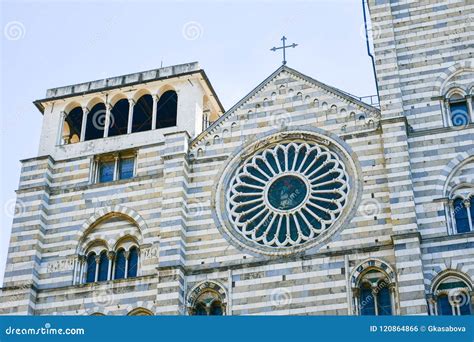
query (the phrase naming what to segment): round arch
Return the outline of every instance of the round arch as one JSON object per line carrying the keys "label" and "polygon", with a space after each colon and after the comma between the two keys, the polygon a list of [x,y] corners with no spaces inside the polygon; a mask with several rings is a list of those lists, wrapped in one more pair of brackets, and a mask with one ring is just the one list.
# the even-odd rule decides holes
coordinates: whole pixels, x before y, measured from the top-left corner
{"label": "round arch", "polygon": [[[84,222],[82,226],[77,233],[76,237],[78,242],[77,248],[77,252],[79,252],[83,243],[80,243],[86,241],[86,237],[89,232],[98,224],[103,221],[111,217],[116,216],[122,216],[130,220],[135,223],[141,233],[141,237],[134,237],[137,238],[137,242],[141,244],[143,238],[148,232],[148,228],[143,218],[133,209],[123,206],[117,205],[102,208],[95,212],[95,214]],[[125,236],[126,232],[123,232],[124,237]]]}

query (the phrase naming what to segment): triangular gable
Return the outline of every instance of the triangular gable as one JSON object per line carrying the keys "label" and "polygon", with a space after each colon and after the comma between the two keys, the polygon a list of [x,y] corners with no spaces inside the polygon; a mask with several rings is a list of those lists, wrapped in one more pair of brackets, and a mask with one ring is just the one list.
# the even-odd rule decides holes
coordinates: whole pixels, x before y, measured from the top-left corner
{"label": "triangular gable", "polygon": [[350,94],[336,88],[323,83],[301,73],[285,65],[282,65],[263,81],[258,85],[220,117],[215,122],[202,132],[191,142],[191,146],[193,147],[209,135],[227,119],[231,116],[242,106],[263,89],[283,72],[287,72],[295,77],[300,78],[309,83],[326,91],[327,92],[343,99],[365,109],[370,112],[373,112],[379,115],[381,111],[377,108],[367,104]]}

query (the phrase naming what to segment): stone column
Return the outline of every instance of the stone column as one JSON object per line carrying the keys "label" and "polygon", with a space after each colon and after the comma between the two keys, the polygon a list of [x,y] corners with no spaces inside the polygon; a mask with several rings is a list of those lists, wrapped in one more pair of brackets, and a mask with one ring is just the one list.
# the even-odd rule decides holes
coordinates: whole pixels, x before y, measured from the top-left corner
{"label": "stone column", "polygon": [[154,95],[153,97],[153,101],[152,118],[152,130],[156,129],[157,117],[157,104],[159,100],[159,96],[158,95]]}
{"label": "stone column", "polygon": [[77,276],[78,276],[77,283],[80,284],[84,283],[84,268],[86,264],[86,256],[84,255],[79,255],[79,272]]}
{"label": "stone column", "polygon": [[81,133],[80,140],[81,142],[85,141],[85,137],[87,125],[87,118],[89,111],[89,109],[88,108],[84,106],[82,109],[83,113],[81,127]]}
{"label": "stone column", "polygon": [[391,301],[391,305],[392,315],[396,315],[398,312],[397,307],[398,307],[396,299],[396,287],[395,283],[391,283],[389,286],[390,297]]}
{"label": "stone column", "polygon": [[470,96],[466,96],[466,100],[468,109],[470,116],[470,122],[473,123],[474,123],[474,114],[472,102],[472,97]]}
{"label": "stone column", "polygon": [[471,205],[470,201],[464,201],[464,204],[466,208],[468,216],[468,220],[470,229],[472,232],[474,229],[474,219],[471,215],[471,211],[470,209]]}
{"label": "stone column", "polygon": [[124,253],[125,259],[125,267],[124,278],[127,279],[128,277],[128,272],[129,256],[130,255],[129,251],[125,251]]}
{"label": "stone column", "polygon": [[110,103],[106,103],[106,114],[104,126],[104,134],[103,136],[104,138],[108,137],[109,128],[111,120],[110,121],[111,111],[112,107]]}
{"label": "stone column", "polygon": [[375,315],[377,316],[379,315],[378,308],[378,291],[379,293],[378,287],[374,287],[376,288],[372,288],[372,295],[374,302]]}
{"label": "stone column", "polygon": [[436,303],[433,295],[429,294],[428,296],[427,294],[427,300],[429,312],[429,315],[434,316],[435,314],[435,309]]}
{"label": "stone column", "polygon": [[446,127],[453,126],[453,124],[451,118],[450,108],[449,103],[449,99],[444,99],[443,101],[444,115],[445,113]]}
{"label": "stone column", "polygon": [[108,273],[107,280],[111,280],[112,278],[112,266],[115,254],[115,252],[114,251],[110,251],[107,253],[108,261],[109,259],[108,268]]}
{"label": "stone column", "polygon": [[474,314],[474,290],[468,293],[468,297],[470,300],[470,309],[471,315]]}
{"label": "stone column", "polygon": [[115,181],[119,179],[119,156],[120,155],[116,154],[114,156],[114,169],[113,180]]}
{"label": "stone column", "polygon": [[60,113],[58,129],[57,140],[57,145],[61,145],[64,143],[63,140],[63,136],[64,124],[66,116],[66,112],[62,111]]}
{"label": "stone column", "polygon": [[354,303],[354,315],[358,315],[360,314],[359,303],[360,289],[358,288],[352,288],[353,297]]}
{"label": "stone column", "polygon": [[96,265],[95,273],[95,277],[94,281],[96,282],[98,281],[99,269],[100,259],[100,255],[96,255],[95,257]]}
{"label": "stone column", "polygon": [[132,99],[128,99],[129,103],[128,121],[127,130],[127,134],[133,133],[132,132],[133,122],[133,113],[135,101]]}

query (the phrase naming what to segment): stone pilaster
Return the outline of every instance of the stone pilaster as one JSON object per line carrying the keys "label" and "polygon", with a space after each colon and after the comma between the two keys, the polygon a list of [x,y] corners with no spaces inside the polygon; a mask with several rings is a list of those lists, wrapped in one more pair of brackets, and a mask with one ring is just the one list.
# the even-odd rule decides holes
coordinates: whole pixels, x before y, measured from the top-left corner
{"label": "stone pilaster", "polygon": [[420,237],[418,230],[411,171],[406,121],[404,117],[385,119],[381,121],[383,144],[389,192],[391,219],[393,233],[392,238],[394,249],[398,278],[399,306],[401,315],[414,314],[427,314],[426,300],[424,290],[423,271],[421,258]]}
{"label": "stone pilaster", "polygon": [[49,188],[52,176],[52,169],[54,162],[49,156],[30,159],[22,162],[22,169],[15,207],[13,222],[3,287],[0,302],[0,313],[34,314],[38,280],[38,275],[40,271],[44,240],[47,226],[47,209],[50,195]]}
{"label": "stone pilaster", "polygon": [[[186,218],[186,207],[189,181],[188,176],[188,167],[187,156],[189,140],[189,135],[185,132],[177,132],[165,135],[165,146],[162,157],[164,162],[162,206],[161,211],[160,236],[159,259],[158,273],[160,279],[159,283],[166,287],[165,291],[173,293],[172,297],[162,298],[167,302],[162,304],[167,310],[162,314],[183,314],[184,306],[184,275],[182,269],[184,268],[185,260]],[[160,298],[160,291],[158,291],[158,298]]]}

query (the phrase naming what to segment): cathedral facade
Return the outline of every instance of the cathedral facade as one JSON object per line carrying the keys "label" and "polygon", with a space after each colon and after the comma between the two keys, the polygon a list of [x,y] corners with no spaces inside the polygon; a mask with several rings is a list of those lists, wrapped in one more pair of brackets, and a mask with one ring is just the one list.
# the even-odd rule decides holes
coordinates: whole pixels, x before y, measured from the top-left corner
{"label": "cathedral facade", "polygon": [[473,27],[474,5],[468,1],[409,1],[368,0],[373,39],[373,59],[380,101],[374,105],[283,65],[226,112],[204,71],[195,62],[47,90],[46,98],[34,102],[44,116],[38,156],[23,161],[0,306],[0,314],[47,315],[465,315],[474,313],[474,192]]}

